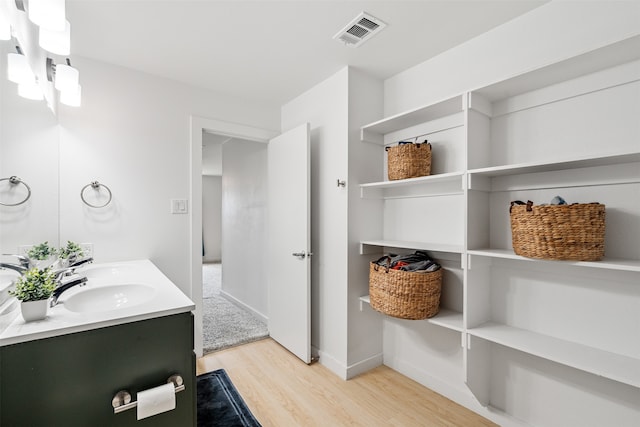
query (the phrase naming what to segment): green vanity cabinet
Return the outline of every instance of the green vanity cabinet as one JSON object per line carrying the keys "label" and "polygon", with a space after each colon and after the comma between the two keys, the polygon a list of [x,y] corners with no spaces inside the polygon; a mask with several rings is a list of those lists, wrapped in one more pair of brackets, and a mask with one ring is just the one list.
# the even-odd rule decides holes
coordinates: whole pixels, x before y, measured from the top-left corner
{"label": "green vanity cabinet", "polygon": [[[0,347],[0,427],[50,427],[143,426],[164,427],[196,426],[195,356],[193,350],[193,315],[189,312],[178,314]],[[119,390],[126,389],[135,401],[137,392],[164,384],[172,374],[180,374],[184,380],[185,390],[177,393],[175,410],[136,421],[136,407],[114,415],[112,399]]]}

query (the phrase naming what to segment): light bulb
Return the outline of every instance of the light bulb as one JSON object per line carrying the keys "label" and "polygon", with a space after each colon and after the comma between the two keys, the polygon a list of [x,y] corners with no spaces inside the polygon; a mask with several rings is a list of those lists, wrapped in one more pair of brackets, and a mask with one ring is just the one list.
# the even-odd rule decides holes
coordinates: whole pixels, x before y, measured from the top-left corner
{"label": "light bulb", "polygon": [[20,84],[29,84],[35,82],[35,76],[28,64],[27,59],[24,55],[16,53],[9,53],[7,56],[7,76],[10,81]]}
{"label": "light bulb", "polygon": [[66,23],[65,12],[65,0],[29,0],[28,7],[28,15],[30,20],[42,28],[54,31],[64,31]]}
{"label": "light bulb", "polygon": [[40,100],[44,99],[44,95],[37,82],[36,81],[29,83],[22,83],[18,85],[18,95],[24,98],[34,100]]}
{"label": "light bulb", "polygon": [[8,18],[9,17],[5,15],[0,13],[0,40],[10,40],[11,38],[11,27],[10,22]]}
{"label": "light bulb", "polygon": [[73,91],[77,90],[79,79],[79,73],[77,69],[69,65],[61,64],[57,64],[55,70],[55,88],[62,92]]}
{"label": "light bulb", "polygon": [[78,84],[75,90],[62,91],[60,95],[60,102],[65,105],[73,107],[77,107],[81,106],[81,85]]}
{"label": "light bulb", "polygon": [[39,43],[40,47],[52,53],[65,56],[70,54],[70,23],[67,20],[64,30],[60,31],[50,30],[40,26],[39,35]]}

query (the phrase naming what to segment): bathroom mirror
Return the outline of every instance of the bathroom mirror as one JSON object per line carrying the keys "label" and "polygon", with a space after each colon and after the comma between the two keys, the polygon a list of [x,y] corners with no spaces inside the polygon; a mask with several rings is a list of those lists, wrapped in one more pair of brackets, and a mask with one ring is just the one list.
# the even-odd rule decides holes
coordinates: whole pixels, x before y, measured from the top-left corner
{"label": "bathroom mirror", "polygon": [[[21,98],[17,93],[17,85],[7,80],[5,72],[9,43],[1,43],[0,48],[0,116],[0,179],[15,176],[28,185],[31,193],[26,202],[13,206],[0,206],[0,254],[14,254],[19,252],[21,246],[35,244],[47,241],[54,246],[59,247],[59,187],[59,129],[57,119],[44,100],[38,101]],[[1,180],[0,185],[0,202],[7,204],[18,203],[28,196],[27,187],[18,181]]]}

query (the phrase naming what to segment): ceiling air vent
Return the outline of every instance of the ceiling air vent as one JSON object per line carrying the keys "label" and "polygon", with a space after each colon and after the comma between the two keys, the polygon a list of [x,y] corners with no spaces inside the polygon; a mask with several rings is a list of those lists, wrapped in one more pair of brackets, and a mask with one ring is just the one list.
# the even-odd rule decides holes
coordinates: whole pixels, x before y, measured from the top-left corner
{"label": "ceiling air vent", "polygon": [[386,25],[384,22],[372,16],[362,12],[333,37],[333,38],[342,42],[351,47],[358,47],[383,29]]}

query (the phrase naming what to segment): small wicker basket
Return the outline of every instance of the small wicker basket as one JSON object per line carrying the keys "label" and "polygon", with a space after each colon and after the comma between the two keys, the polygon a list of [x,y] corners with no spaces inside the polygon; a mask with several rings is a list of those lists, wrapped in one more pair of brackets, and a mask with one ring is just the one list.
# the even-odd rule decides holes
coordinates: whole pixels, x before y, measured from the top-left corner
{"label": "small wicker basket", "polygon": [[442,268],[433,272],[416,273],[389,269],[372,262],[370,263],[369,286],[370,305],[374,309],[384,314],[398,318],[416,320],[429,318],[435,316],[439,310],[442,281]]}
{"label": "small wicker basket", "polygon": [[430,175],[431,167],[431,143],[415,144],[408,143],[386,148],[388,158],[387,167],[389,180],[396,180],[412,178]]}
{"label": "small wicker basket", "polygon": [[513,248],[515,253],[522,256],[539,259],[560,260],[595,261],[602,259],[604,255],[605,220],[605,205],[597,203],[562,205],[546,205],[534,206],[530,201],[525,205],[511,203],[510,212]]}

